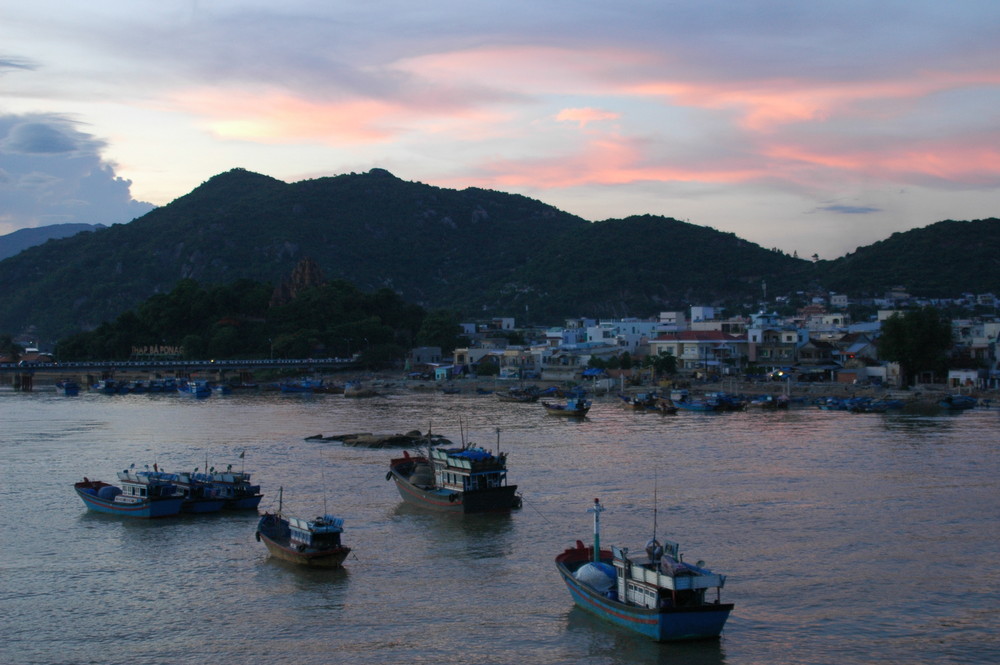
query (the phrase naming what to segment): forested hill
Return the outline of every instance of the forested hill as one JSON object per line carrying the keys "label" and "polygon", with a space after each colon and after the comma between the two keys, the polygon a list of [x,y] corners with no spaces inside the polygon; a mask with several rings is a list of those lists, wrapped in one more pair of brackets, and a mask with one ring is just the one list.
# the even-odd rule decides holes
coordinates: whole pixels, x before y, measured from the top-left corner
{"label": "forested hill", "polygon": [[893,234],[887,239],[859,249],[834,261],[820,262],[817,266],[818,277],[827,288],[849,294],[880,294],[891,287],[900,286],[916,295],[942,298],[957,297],[964,292],[1000,294],[1000,220],[991,218],[972,221],[942,221],[923,228]]}
{"label": "forested hill", "polygon": [[[157,293],[168,293],[179,280],[189,277],[203,284],[225,284],[244,277],[277,285],[303,257],[314,259],[327,279],[343,279],[368,292],[388,286],[405,300],[429,309],[448,308],[467,318],[514,316],[521,322],[552,324],[567,316],[651,316],[660,311],[689,305],[751,302],[759,296],[765,279],[770,293],[817,286],[848,290],[851,278],[871,269],[866,288],[878,291],[901,282],[917,294],[930,270],[916,271],[911,281],[864,262],[864,248],[849,257],[853,265],[838,273],[839,261],[812,263],[766,249],[731,234],[662,217],[642,216],[593,223],[527,197],[482,189],[451,190],[402,180],[383,170],[289,183],[238,168],[214,177],[186,195],[133,221],[33,247],[0,263],[0,333],[18,334],[33,324],[42,340],[52,340],[113,318]],[[931,232],[926,228],[884,241],[890,254],[894,245],[910,249],[909,235]],[[962,281],[961,290],[980,291],[995,266],[976,281]],[[974,223],[995,231],[996,220]],[[882,248],[872,262],[885,263]],[[975,242],[963,230],[961,242]]]}

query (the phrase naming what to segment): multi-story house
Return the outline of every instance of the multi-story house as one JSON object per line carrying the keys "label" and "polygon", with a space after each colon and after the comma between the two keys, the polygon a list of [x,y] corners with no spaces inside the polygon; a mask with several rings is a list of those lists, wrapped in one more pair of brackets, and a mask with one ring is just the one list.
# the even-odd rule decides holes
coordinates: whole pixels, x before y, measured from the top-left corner
{"label": "multi-story house", "polygon": [[738,368],[746,354],[747,338],[718,331],[699,331],[692,330],[670,333],[664,333],[649,341],[650,355],[655,356],[663,352],[671,354],[676,358],[678,371],[685,373],[725,373],[724,369],[730,367]]}

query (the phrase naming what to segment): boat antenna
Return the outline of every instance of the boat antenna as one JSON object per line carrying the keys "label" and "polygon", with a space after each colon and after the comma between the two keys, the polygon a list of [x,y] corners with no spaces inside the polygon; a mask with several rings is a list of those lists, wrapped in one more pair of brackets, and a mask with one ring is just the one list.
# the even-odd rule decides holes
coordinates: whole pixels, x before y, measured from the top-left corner
{"label": "boat antenna", "polygon": [[279,486],[279,495],[278,500],[279,498],[278,514],[282,513],[283,499],[283,486]]}
{"label": "boat antenna", "polygon": [[589,508],[588,511],[594,513],[594,532],[593,559],[594,562],[600,562],[600,513],[604,511],[604,507],[600,504],[599,499],[595,497],[593,507]]}
{"label": "boat antenna", "polygon": [[499,426],[497,426],[495,430],[497,435],[497,454],[499,457],[500,453],[500,434],[501,430]]}
{"label": "boat antenna", "polygon": [[328,514],[327,499],[327,486],[325,478],[325,468],[322,473],[323,485],[324,493],[323,497],[324,505],[323,515],[325,516]]}
{"label": "boat antenna", "polygon": [[654,472],[654,503],[653,518],[654,516],[652,539],[655,540],[657,532],[657,524],[658,502],[658,472]]}

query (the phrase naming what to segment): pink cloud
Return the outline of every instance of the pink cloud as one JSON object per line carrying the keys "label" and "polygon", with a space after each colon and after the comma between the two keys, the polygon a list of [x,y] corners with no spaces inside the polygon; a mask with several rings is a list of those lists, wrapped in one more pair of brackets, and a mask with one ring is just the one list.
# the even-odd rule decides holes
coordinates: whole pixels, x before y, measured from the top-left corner
{"label": "pink cloud", "polygon": [[174,102],[187,112],[203,117],[205,124],[210,131],[222,138],[267,143],[314,140],[341,143],[367,143],[385,141],[393,138],[392,123],[401,111],[396,105],[370,99],[358,98],[340,102],[321,103],[303,99],[281,91],[269,91],[259,94],[252,94],[240,91],[202,89],[184,92],[174,97]]}
{"label": "pink cloud", "polygon": [[917,100],[940,92],[979,86],[991,87],[1000,84],[1000,73],[991,71],[978,72],[914,72],[914,78],[895,81],[862,81],[817,82],[795,79],[764,80],[741,83],[730,81],[711,81],[703,83],[676,81],[657,81],[625,87],[630,93],[642,96],[662,96],[679,105],[710,109],[734,109],[742,112],[741,127],[755,131],[770,131],[781,125],[798,122],[815,121],[823,122],[837,115],[857,115],[873,112],[862,109],[866,103],[905,100]]}
{"label": "pink cloud", "polygon": [[576,122],[581,129],[586,127],[588,123],[606,120],[615,120],[621,117],[622,114],[590,108],[570,108],[561,110],[554,118],[560,122]]}
{"label": "pink cloud", "polygon": [[927,178],[974,185],[996,185],[1000,178],[1000,151],[995,146],[1000,145],[995,135],[971,139],[901,142],[895,145],[880,145],[876,148],[842,145],[837,149],[822,151],[803,146],[787,145],[769,146],[766,150],[767,157],[789,165],[799,164],[805,167],[820,167],[825,170],[839,171],[861,178],[898,182],[912,181],[916,177]]}

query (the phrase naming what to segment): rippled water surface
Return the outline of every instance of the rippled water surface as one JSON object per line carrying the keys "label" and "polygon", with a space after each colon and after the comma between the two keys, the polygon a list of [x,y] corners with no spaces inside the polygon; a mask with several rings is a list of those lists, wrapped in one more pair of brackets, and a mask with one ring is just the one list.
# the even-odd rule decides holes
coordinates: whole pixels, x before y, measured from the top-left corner
{"label": "rippled water surface", "polygon": [[[539,405],[504,404],[489,396],[404,393],[356,401],[339,396],[241,395],[208,398],[0,393],[0,607],[0,663],[317,663],[720,664],[1000,663],[1000,453],[1000,409],[935,416],[852,414],[801,408],[785,412],[663,416],[626,411],[613,401],[598,401],[583,422],[547,416]],[[596,496],[604,503],[602,541],[640,549],[652,534],[653,508],[658,505],[659,536],[678,540],[689,559],[700,559],[729,577],[722,596],[737,605],[720,642],[662,646],[628,635],[575,609],[552,559],[577,539],[590,540],[592,522],[585,510]],[[283,485],[286,507],[304,515],[334,512],[346,519],[345,542],[355,550],[341,571],[309,571],[269,559],[254,538],[255,514],[225,514],[142,522],[88,513],[71,486],[83,477],[111,480],[118,469],[155,463],[169,470],[241,464],[244,450],[246,467],[265,488],[263,508],[272,507]],[[304,437],[357,432],[393,433],[428,429],[510,452],[510,478],[520,486],[525,506],[509,516],[445,517],[404,506],[384,474],[395,451],[354,448]]]}

